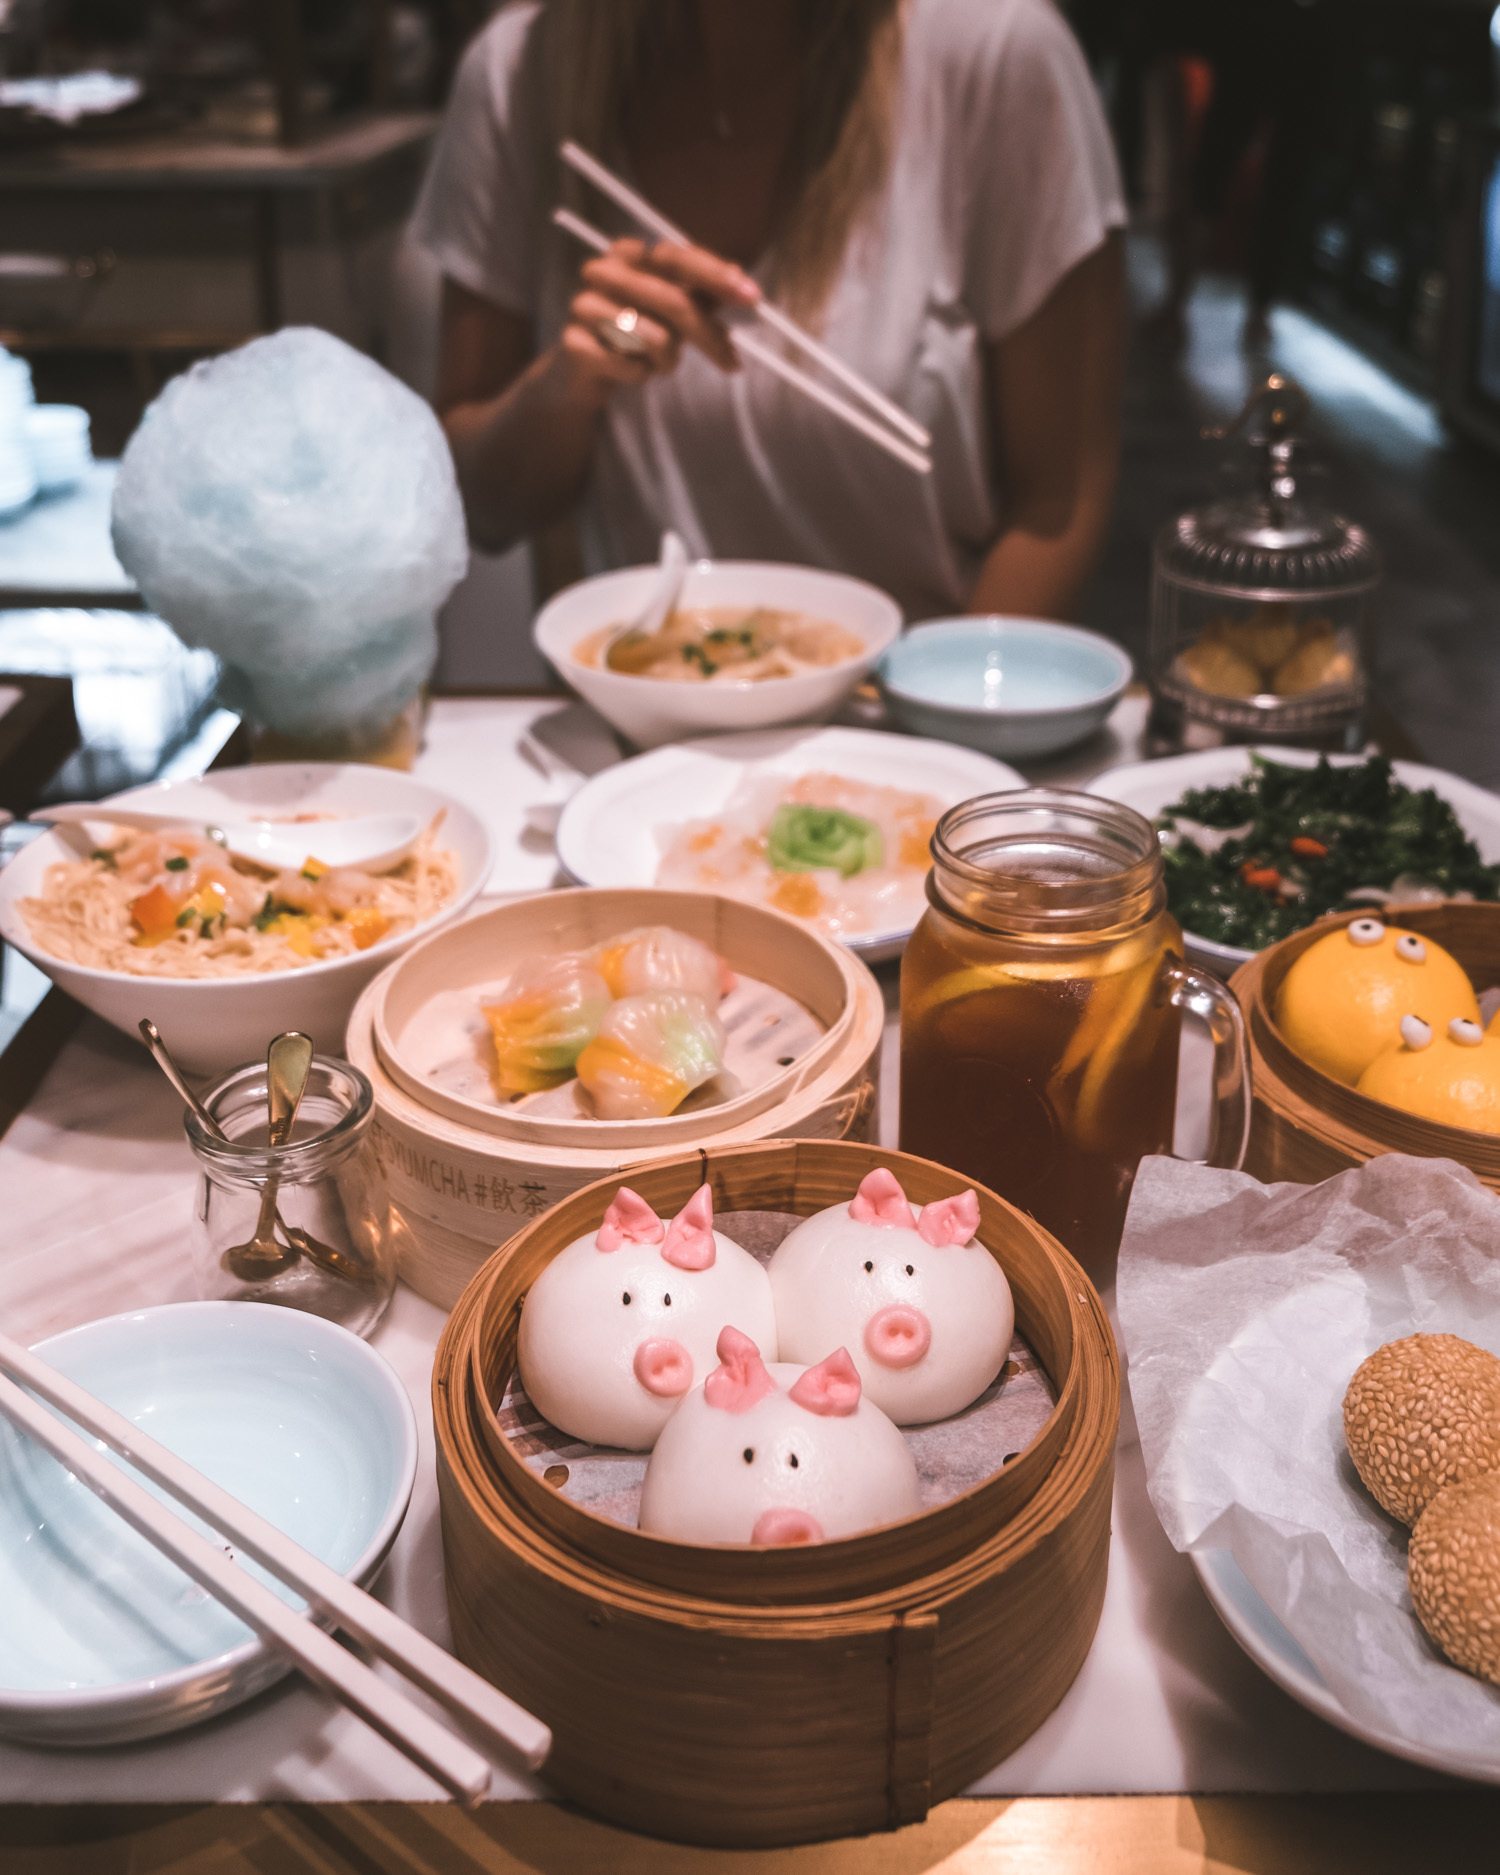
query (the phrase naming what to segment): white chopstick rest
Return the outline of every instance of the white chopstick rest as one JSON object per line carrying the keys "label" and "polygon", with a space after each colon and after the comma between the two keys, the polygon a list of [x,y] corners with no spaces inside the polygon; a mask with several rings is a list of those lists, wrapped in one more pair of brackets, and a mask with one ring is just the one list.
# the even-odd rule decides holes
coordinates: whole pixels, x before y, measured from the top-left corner
{"label": "white chopstick rest", "polygon": [[361,1589],[105,1404],[6,1335],[0,1335],[0,1413],[35,1438],[138,1531],[257,1631],[286,1650],[309,1677],[330,1691],[464,1802],[477,1801],[489,1786],[490,1767],[482,1757],[302,1615],[294,1611],[29,1397],[17,1381],[85,1428],[305,1598],[310,1605],[460,1718],[479,1727],[506,1758],[534,1771],[544,1763],[552,1744],[548,1727]]}
{"label": "white chopstick rest", "polygon": [[[737,349],[795,386],[918,473],[930,473],[930,433],[856,371],[774,305],[764,300],[745,310],[803,350],[885,421],[883,426],[735,324],[726,328]],[[573,141],[560,145],[562,159],[657,238],[687,245],[690,238],[643,197]],[[599,253],[609,247],[608,238],[570,210],[561,207],[553,212],[554,223]]]}

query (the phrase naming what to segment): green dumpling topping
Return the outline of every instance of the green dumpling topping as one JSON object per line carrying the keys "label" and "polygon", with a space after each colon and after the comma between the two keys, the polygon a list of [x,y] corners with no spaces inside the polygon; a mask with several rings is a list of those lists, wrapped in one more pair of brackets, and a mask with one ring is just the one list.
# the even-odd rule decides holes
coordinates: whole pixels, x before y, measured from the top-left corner
{"label": "green dumpling topping", "polygon": [[786,803],[775,810],[767,834],[766,858],[773,869],[794,872],[831,868],[847,878],[883,863],[883,841],[879,828],[870,821],[840,809]]}

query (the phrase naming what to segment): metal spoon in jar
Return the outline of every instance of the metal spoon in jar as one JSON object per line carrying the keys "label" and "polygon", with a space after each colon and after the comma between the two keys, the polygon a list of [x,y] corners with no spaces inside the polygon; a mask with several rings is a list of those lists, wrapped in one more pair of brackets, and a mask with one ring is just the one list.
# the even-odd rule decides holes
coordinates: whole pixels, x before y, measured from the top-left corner
{"label": "metal spoon in jar", "polygon": [[[268,1147],[274,1152],[288,1141],[305,1088],[313,1057],[313,1044],[307,1035],[294,1031],[278,1035],[269,1046],[267,1056]],[[277,1272],[296,1259],[297,1250],[276,1240],[274,1227],[277,1216],[276,1197],[279,1175],[273,1169],[266,1173],[256,1224],[250,1242],[225,1249],[221,1264],[240,1280],[253,1281]]]}
{"label": "metal spoon in jar", "polygon": [[689,554],[685,542],[674,530],[667,529],[662,538],[658,576],[637,618],[619,628],[606,642],[600,657],[601,666],[628,674],[638,674],[638,662],[643,648],[659,631],[676,606],[689,566]]}

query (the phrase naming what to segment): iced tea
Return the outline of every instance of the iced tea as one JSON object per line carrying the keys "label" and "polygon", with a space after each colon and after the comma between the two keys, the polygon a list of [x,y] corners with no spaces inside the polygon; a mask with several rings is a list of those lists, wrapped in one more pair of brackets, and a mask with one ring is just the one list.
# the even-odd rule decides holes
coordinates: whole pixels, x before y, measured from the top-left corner
{"label": "iced tea", "polygon": [[1131,811],[1088,795],[1029,789],[967,803],[946,816],[934,838],[928,909],[906,950],[902,972],[901,1147],[954,1167],[1034,1215],[1097,1276],[1109,1274],[1137,1165],[1143,1156],[1172,1149],[1182,982],[1190,978],[1197,995],[1228,996],[1182,965],[1181,932],[1166,908],[1156,833]]}

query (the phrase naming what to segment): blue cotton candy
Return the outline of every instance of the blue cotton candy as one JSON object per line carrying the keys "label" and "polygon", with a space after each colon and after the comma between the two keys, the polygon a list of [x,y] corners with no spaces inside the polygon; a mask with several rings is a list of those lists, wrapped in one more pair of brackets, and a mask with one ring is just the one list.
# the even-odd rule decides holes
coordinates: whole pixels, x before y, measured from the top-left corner
{"label": "blue cotton candy", "polygon": [[383,368],[332,335],[310,328],[289,328],[197,365],[170,383],[147,411],[124,453],[113,502],[115,552],[149,604],[187,644],[208,648],[223,660],[225,699],[281,733],[301,736],[379,726],[405,707],[430,673],[437,651],[435,613],[468,565],[464,519],[448,444],[429,405]]}

